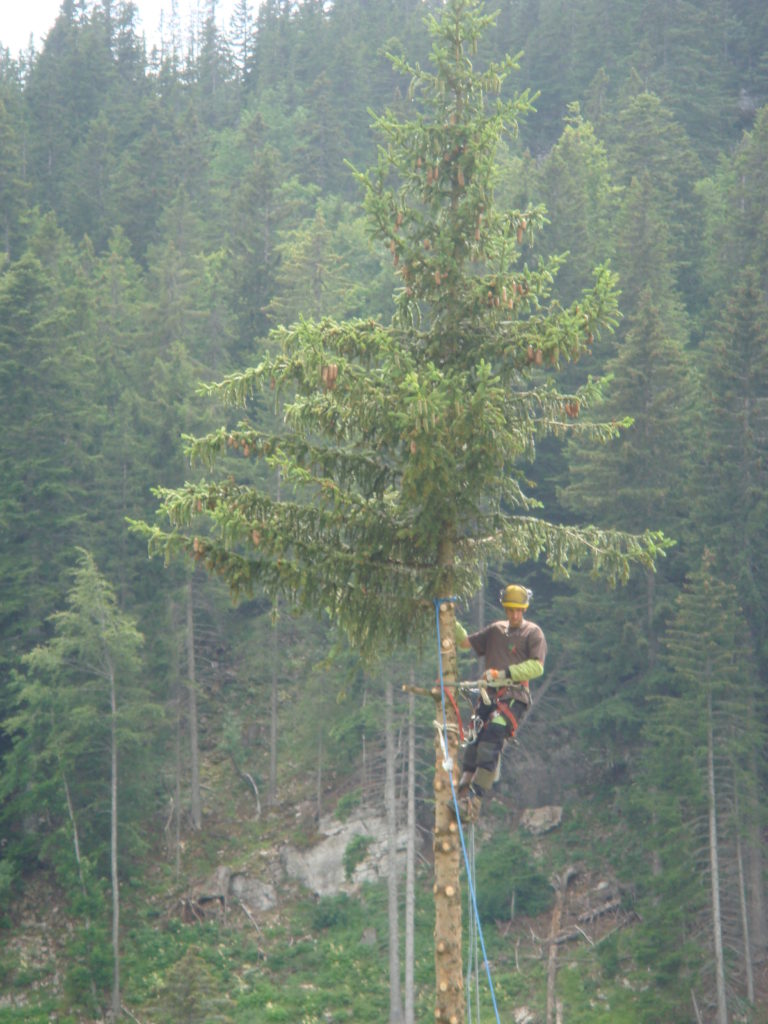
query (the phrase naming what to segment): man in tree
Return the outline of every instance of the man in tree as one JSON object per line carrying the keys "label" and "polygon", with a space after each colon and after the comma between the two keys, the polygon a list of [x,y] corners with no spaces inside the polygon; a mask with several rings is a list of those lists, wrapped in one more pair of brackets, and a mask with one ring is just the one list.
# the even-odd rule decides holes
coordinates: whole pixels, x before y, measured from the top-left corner
{"label": "man in tree", "polygon": [[524,614],[530,603],[531,591],[519,584],[510,584],[500,593],[500,600],[507,618],[496,621],[470,636],[460,623],[456,622],[456,639],[458,648],[471,649],[485,660],[484,686],[473,710],[472,728],[474,736],[463,749],[462,770],[458,791],[460,813],[468,820],[475,820],[479,816],[480,800],[490,792],[498,774],[502,750],[506,740],[514,736],[520,721],[530,705],[529,680],[542,676],[547,649],[544,633],[538,625],[526,619]]}

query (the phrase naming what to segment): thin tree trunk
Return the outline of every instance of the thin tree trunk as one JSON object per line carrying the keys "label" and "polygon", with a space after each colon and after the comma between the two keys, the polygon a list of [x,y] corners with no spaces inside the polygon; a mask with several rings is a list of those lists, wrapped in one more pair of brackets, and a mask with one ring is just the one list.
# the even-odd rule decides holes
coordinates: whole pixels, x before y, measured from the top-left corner
{"label": "thin tree trunk", "polygon": [[740,912],[742,927],[744,950],[744,964],[748,1002],[753,1006],[755,1001],[755,995],[753,965],[753,954],[750,936],[749,919],[743,851],[739,805],[738,784],[735,783],[735,803],[736,849]]}
{"label": "thin tree trunk", "polygon": [[[66,775],[62,768],[62,777],[68,814],[73,830],[73,842],[79,880],[82,892],[85,896],[85,887],[80,850],[79,835],[70,791]],[[60,768],[61,766],[61,760],[59,759]]]}
{"label": "thin tree trunk", "polygon": [[550,927],[547,979],[546,1010],[546,1024],[556,1024],[557,1016],[556,984],[557,964],[557,947],[556,939],[560,931],[562,916],[568,885],[574,873],[573,868],[568,868],[559,876],[555,875],[552,881],[555,891],[555,900]]}
{"label": "thin tree trunk", "polygon": [[[415,948],[414,924],[415,920],[415,845],[416,835],[415,790],[416,765],[415,760],[415,699],[412,692],[408,696],[407,767],[407,835],[406,860],[405,904],[405,1024],[415,1024],[414,958]],[[411,668],[411,686],[415,685],[415,675]]]}
{"label": "thin tree trunk", "polygon": [[179,882],[181,870],[181,799],[182,749],[181,737],[182,731],[182,698],[180,681],[177,679],[176,693],[175,751],[174,818],[174,854],[175,880]]}
{"label": "thin tree trunk", "polygon": [[119,889],[118,866],[118,769],[117,746],[117,706],[114,668],[110,663],[109,668],[111,724],[111,777],[110,781],[111,797],[110,830],[110,861],[112,896],[112,929],[113,977],[111,1011],[113,1023],[118,1020],[120,1012],[120,964],[119,941]]}
{"label": "thin tree trunk", "polygon": [[400,973],[397,859],[397,817],[395,771],[395,753],[393,707],[394,702],[392,680],[388,673],[385,684],[385,801],[387,828],[388,866],[387,888],[388,894],[389,968],[389,1024],[402,1024],[403,1018]]}
{"label": "thin tree trunk", "polygon": [[268,804],[273,808],[278,802],[277,784],[277,751],[278,729],[278,674],[279,652],[279,608],[277,599],[274,600],[272,616],[271,645],[272,643],[270,707]]}
{"label": "thin tree trunk", "polygon": [[[453,807],[452,777],[454,790],[458,783],[458,722],[449,704],[446,711],[448,730],[435,732],[435,820],[433,838],[434,864],[435,948],[436,996],[434,1019],[439,1024],[465,1024],[465,1009],[462,952],[462,909],[459,879],[460,859],[460,842]],[[442,678],[446,684],[458,682],[455,642],[455,608],[450,602],[441,602],[438,613]],[[452,560],[448,551],[442,551],[440,564],[449,564]],[[438,717],[442,724],[442,708],[438,707]]]}
{"label": "thin tree trunk", "polygon": [[[279,683],[278,667],[280,663],[280,636],[279,599],[275,597],[272,609],[272,622],[271,641],[272,645],[271,670],[269,748],[269,772],[268,795],[267,800],[270,807],[276,806],[278,801],[278,785],[277,781],[278,763],[278,733]],[[279,503],[281,496],[281,477],[279,466],[276,472],[276,499]],[[318,802],[318,821],[320,813],[319,802]]]}
{"label": "thin tree trunk", "polygon": [[[73,841],[78,873],[79,882],[83,895],[86,896],[86,887],[82,867],[79,838],[79,834],[68,782],[66,775],[62,768],[62,776],[68,813],[73,830]],[[97,998],[96,986],[92,974],[90,978],[90,983],[92,995],[95,1002]],[[90,917],[86,915],[85,920],[85,927],[86,931],[90,931]],[[61,766],[61,761],[59,758],[59,763]]]}
{"label": "thin tree trunk", "polygon": [[[181,847],[182,757],[183,699],[181,677],[180,653],[177,643],[173,643],[172,673],[172,690],[175,709],[174,738],[174,768],[175,772],[173,800],[173,812],[167,827],[173,826],[173,849],[175,880],[179,882],[181,871]],[[169,618],[171,635],[176,638],[178,634],[177,609],[175,602],[171,602]]]}
{"label": "thin tree trunk", "polygon": [[728,1024],[727,1009],[720,898],[718,835],[716,809],[716,794],[714,760],[714,743],[711,694],[708,694],[707,705],[708,718],[707,723],[707,773],[709,820],[709,845],[714,954],[715,960],[716,995],[717,1008],[716,1015],[716,1024]]}
{"label": "thin tree trunk", "polygon": [[763,865],[763,847],[760,824],[756,819],[755,809],[758,799],[754,794],[759,787],[759,771],[753,751],[751,762],[750,806],[747,813],[750,821],[749,836],[747,847],[749,888],[750,932],[752,939],[752,944],[757,956],[761,956],[768,947],[768,924],[766,917],[765,883]]}
{"label": "thin tree trunk", "polygon": [[646,575],[646,621],[648,660],[648,668],[652,671],[655,665],[657,658],[657,641],[654,623],[655,623],[655,573],[649,572]]}
{"label": "thin tree trunk", "polygon": [[202,826],[202,816],[200,782],[197,695],[194,625],[192,579],[187,583],[187,629],[186,633],[187,651],[188,702],[191,782],[191,793],[190,810],[192,827],[196,830],[200,830]]}
{"label": "thin tree trunk", "polygon": [[363,731],[361,737],[361,757],[362,761],[361,770],[361,792],[360,801],[362,809],[367,806],[368,787],[367,772],[367,748],[365,731]]}
{"label": "thin tree trunk", "polygon": [[761,837],[761,830],[759,824],[755,823],[750,826],[749,839],[747,849],[748,862],[749,892],[750,896],[749,903],[752,941],[757,955],[761,956],[768,947],[768,929],[766,925],[766,908],[764,870],[763,847]]}
{"label": "thin tree trunk", "polygon": [[318,733],[317,755],[316,762],[316,809],[318,823],[322,815],[322,789],[323,783],[322,768],[324,751],[323,736],[323,731],[319,728]]}

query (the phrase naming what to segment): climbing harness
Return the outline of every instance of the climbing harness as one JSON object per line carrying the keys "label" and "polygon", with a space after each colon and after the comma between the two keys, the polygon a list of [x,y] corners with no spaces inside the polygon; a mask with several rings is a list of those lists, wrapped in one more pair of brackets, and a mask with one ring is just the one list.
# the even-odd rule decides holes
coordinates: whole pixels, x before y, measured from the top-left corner
{"label": "climbing harness", "polygon": [[[496,1023],[501,1024],[497,1003],[476,900],[474,858],[474,826],[470,826],[471,858],[467,850],[452,769],[453,763],[449,756],[446,737],[449,727],[446,708],[446,686],[443,676],[439,613],[442,604],[458,600],[454,597],[434,600],[436,617],[439,675],[443,722],[438,729],[444,755],[443,766],[448,773],[461,847],[467,876],[468,900],[471,912],[467,915],[471,922],[471,936],[475,942],[479,941],[489,987]],[[472,1010],[469,986],[470,966],[468,966],[467,983],[467,1014],[468,1024],[472,1021]],[[471,966],[474,970],[476,981],[479,974],[476,949],[473,958],[470,950]],[[479,1020],[479,1006],[476,1020]],[[479,998],[478,991],[475,998]]]}

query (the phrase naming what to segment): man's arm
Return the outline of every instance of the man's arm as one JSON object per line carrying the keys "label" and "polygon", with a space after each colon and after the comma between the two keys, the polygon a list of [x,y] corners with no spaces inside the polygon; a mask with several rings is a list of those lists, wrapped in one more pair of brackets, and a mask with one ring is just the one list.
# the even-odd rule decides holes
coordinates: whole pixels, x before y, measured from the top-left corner
{"label": "man's arm", "polygon": [[463,626],[457,619],[455,623],[454,637],[457,648],[465,650],[471,649],[471,646],[466,629]]}

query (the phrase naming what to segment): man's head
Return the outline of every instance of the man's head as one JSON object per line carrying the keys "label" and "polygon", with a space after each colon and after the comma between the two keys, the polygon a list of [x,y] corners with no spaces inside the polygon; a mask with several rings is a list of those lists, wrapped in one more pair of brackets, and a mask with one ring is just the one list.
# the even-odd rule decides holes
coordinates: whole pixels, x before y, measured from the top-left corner
{"label": "man's head", "polygon": [[508,621],[512,627],[519,626],[523,619],[525,611],[528,607],[532,595],[531,591],[521,585],[511,584],[504,588],[500,595],[500,601],[506,612]]}

